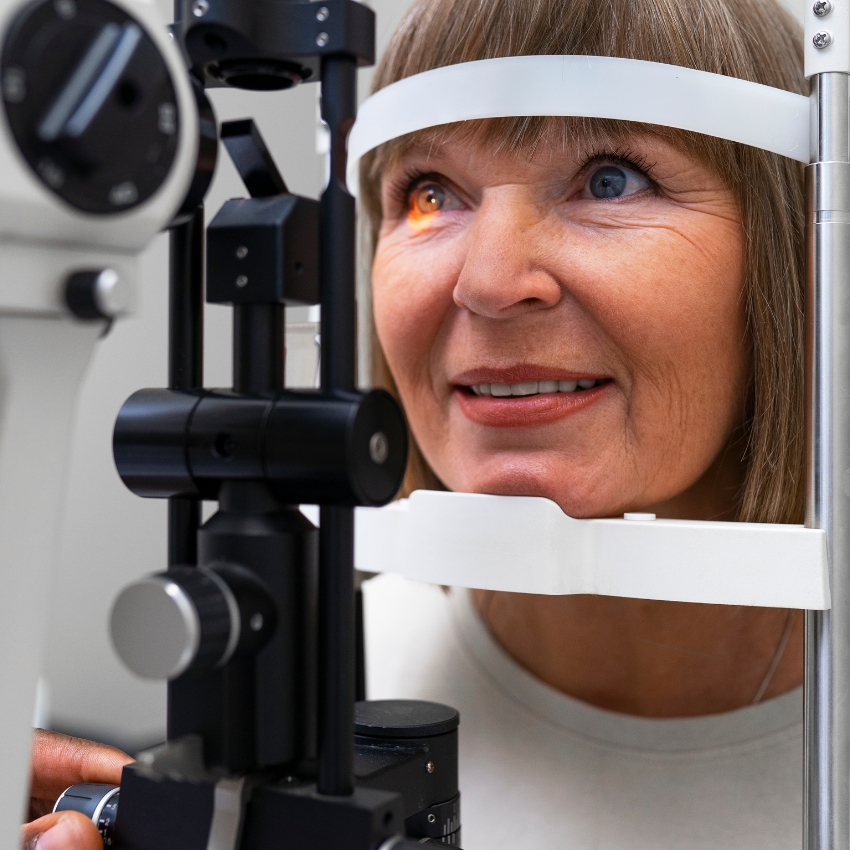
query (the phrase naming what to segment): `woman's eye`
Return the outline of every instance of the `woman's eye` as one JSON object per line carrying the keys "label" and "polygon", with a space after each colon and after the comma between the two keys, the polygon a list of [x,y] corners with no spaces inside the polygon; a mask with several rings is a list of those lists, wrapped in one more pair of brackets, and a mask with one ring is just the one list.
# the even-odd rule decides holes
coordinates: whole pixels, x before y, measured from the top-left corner
{"label": "woman's eye", "polygon": [[410,194],[410,209],[413,214],[421,216],[435,214],[446,210],[459,209],[461,205],[454,195],[439,184],[431,183],[424,183],[413,188]]}
{"label": "woman's eye", "polygon": [[606,165],[595,169],[591,174],[586,185],[586,189],[590,197],[597,199],[607,199],[623,197],[634,194],[650,187],[650,181],[644,176],[626,167]]}

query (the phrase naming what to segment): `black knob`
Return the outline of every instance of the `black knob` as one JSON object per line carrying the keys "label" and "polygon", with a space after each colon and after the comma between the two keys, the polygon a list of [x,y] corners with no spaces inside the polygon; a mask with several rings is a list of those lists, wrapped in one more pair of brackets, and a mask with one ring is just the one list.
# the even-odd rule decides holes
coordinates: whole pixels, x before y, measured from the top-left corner
{"label": "black knob", "polygon": [[10,127],[22,154],[43,183],[76,209],[94,213],[112,213],[133,208],[152,196],[167,178],[175,159],[179,133],[179,117],[175,91],[167,64],[151,37],[124,9],[105,0],[43,0],[24,7],[13,20],[2,48],[2,92]]}
{"label": "black knob", "polygon": [[74,272],[67,278],[65,288],[65,301],[72,313],[79,318],[86,320],[113,319],[129,310],[132,291],[126,281],[113,269]]}

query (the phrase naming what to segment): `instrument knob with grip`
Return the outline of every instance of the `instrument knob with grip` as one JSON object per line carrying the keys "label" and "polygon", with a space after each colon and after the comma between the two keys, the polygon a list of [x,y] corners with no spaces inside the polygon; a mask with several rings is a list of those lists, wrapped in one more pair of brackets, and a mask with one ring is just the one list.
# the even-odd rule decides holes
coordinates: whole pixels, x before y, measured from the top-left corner
{"label": "instrument knob with grip", "polygon": [[139,676],[150,679],[174,679],[190,671],[212,670],[224,665],[238,652],[257,651],[271,635],[277,622],[274,604],[258,578],[243,568],[228,563],[201,568],[179,567],[138,580],[123,590],[113,606],[110,627],[113,644],[125,665]]}
{"label": "instrument knob with grip", "polygon": [[81,783],[66,789],[56,802],[53,812],[76,811],[90,818],[100,832],[105,848],[113,847],[114,833],[119,801],[120,787],[107,784]]}

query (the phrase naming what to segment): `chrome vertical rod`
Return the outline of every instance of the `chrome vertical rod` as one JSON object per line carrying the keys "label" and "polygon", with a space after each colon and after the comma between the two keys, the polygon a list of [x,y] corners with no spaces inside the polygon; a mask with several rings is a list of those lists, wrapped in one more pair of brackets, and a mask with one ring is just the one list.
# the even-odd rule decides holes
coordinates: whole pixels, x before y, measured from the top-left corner
{"label": "chrome vertical rod", "polygon": [[807,346],[806,426],[807,430],[807,480],[806,525],[827,531],[832,610],[807,612],[804,741],[804,850],[847,850],[850,845],[850,133],[847,74],[826,72],[812,77],[812,163],[806,170],[807,216]]}

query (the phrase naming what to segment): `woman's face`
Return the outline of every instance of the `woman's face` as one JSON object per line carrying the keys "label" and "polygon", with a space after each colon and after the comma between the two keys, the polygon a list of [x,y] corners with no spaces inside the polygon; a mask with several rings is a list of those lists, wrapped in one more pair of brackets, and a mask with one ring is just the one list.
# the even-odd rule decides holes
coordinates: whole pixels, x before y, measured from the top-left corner
{"label": "woman's face", "polygon": [[629,510],[652,510],[667,516],[722,516],[732,505],[742,476],[738,454],[724,451],[743,418],[748,371],[743,291],[743,232],[734,196],[715,173],[689,155],[655,137],[635,135],[620,149],[600,152],[582,144],[541,145],[533,155],[495,155],[472,141],[415,148],[385,174],[382,184],[383,222],[372,273],[376,329],[417,441],[436,474],[452,491],[547,496],[575,517],[616,515]]}

